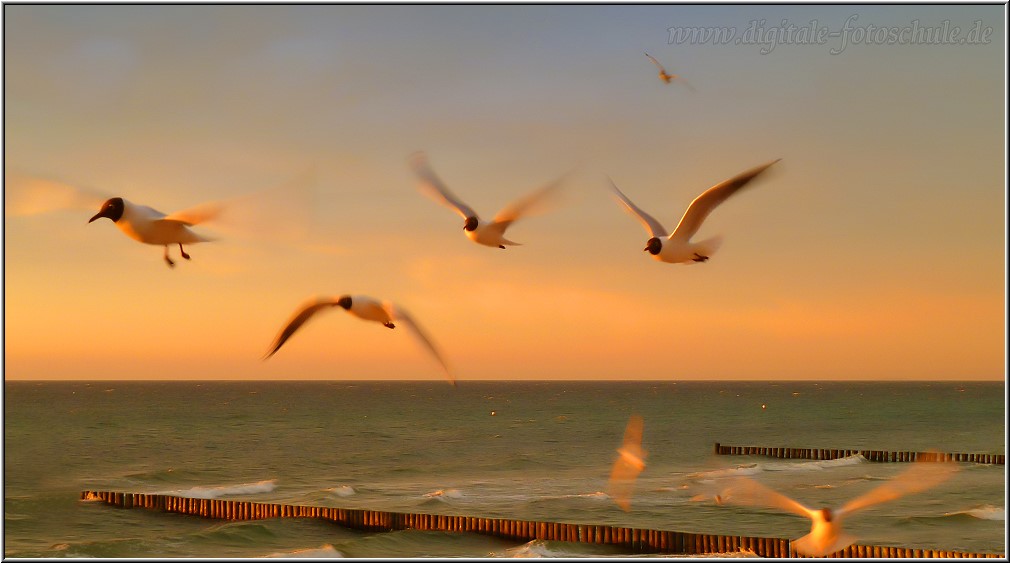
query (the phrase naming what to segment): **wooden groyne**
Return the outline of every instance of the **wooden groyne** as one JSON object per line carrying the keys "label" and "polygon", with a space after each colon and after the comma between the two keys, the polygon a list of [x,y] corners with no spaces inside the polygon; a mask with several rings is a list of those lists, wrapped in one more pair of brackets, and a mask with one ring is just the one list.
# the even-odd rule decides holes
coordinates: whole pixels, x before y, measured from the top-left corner
{"label": "wooden groyne", "polygon": [[828,460],[843,458],[858,454],[869,461],[878,462],[904,462],[927,461],[969,462],[977,463],[1005,465],[1005,454],[971,453],[952,453],[874,450],[828,449],[779,447],[734,446],[726,445],[716,442],[714,446],[714,454],[719,455],[754,455],[785,459]]}
{"label": "wooden groyne", "polygon": [[[559,541],[614,545],[631,552],[689,555],[749,551],[761,557],[801,557],[791,550],[789,539],[742,536],[730,536],[608,526],[419,513],[403,513],[329,507],[292,505],[217,499],[203,499],[169,495],[102,491],[83,491],[80,500],[96,501],[122,508],[144,508],[217,519],[234,520],[248,520],[278,518],[319,518],[352,529],[375,532],[412,529],[416,530],[477,533],[523,542],[535,540]],[[983,554],[927,549],[917,549],[883,546],[851,545],[831,557],[865,558],[1004,558],[1002,554]]]}

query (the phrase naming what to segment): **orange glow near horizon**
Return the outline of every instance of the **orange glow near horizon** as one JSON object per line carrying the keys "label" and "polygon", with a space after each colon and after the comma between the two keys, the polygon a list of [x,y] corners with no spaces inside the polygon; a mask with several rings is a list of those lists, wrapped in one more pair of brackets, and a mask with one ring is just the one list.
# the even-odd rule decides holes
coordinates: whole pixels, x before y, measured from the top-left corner
{"label": "orange glow near horizon", "polygon": [[[314,319],[268,362],[261,355],[295,308],[312,295],[366,294],[405,306],[444,353],[460,384],[470,380],[1004,380],[1006,355],[1004,18],[1000,6],[752,6],[747,12],[771,20],[816,17],[829,28],[857,10],[862,21],[892,24],[919,19],[982,20],[994,29],[990,46],[857,45],[836,56],[825,46],[784,46],[762,56],[754,46],[667,45],[664,24],[743,25],[750,17],[707,6],[512,6],[460,9],[450,6],[317,6],[309,10],[195,6],[104,7],[11,5],[5,8],[5,380],[97,379],[401,379],[442,380],[438,366],[405,331],[389,331],[335,309]],[[266,191],[280,196],[244,230],[208,223],[194,229],[217,239],[186,248],[193,258],[166,268],[160,247],[130,241],[108,219],[87,223],[96,210],[68,195],[62,183],[170,211]],[[660,264],[642,251],[649,234],[610,197],[607,178],[671,230],[693,198],[711,185],[773,158],[783,158],[760,180],[711,213],[695,240],[723,234],[724,244],[705,265]],[[502,250],[475,245],[463,236],[461,217],[421,194],[406,160],[416,150],[425,150],[436,173],[486,220],[512,200],[568,172],[562,202],[547,214],[520,219],[507,232],[520,246]],[[658,81],[644,50],[688,76],[697,93]],[[222,36],[190,37],[185,26],[197,19],[222,28]],[[23,199],[32,182],[46,181],[44,197]],[[951,71],[945,79],[922,82],[940,66]],[[496,28],[495,14],[513,15]],[[77,17],[99,9],[105,17]]]}

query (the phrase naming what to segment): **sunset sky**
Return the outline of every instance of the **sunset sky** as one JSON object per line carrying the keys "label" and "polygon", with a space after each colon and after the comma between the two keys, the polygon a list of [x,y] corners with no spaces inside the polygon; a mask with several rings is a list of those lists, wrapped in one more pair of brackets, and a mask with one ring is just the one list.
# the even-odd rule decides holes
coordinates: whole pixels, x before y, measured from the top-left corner
{"label": "sunset sky", "polygon": [[[6,379],[442,379],[438,366],[408,334],[355,319],[338,309],[312,320],[268,362],[260,358],[294,309],[310,296],[361,293],[395,301],[409,310],[441,348],[459,380],[516,379],[912,379],[1001,380],[1005,378],[1006,153],[1005,6],[602,6],[407,6],[5,5],[4,375]],[[201,225],[195,229],[218,240],[186,248],[193,258],[168,269],[160,248],[130,240],[106,219],[87,224],[99,208],[25,208],[21,189],[43,180],[77,186],[170,212],[208,201],[282,190],[291,206],[275,207],[278,222],[253,233]],[[783,161],[710,215],[697,238],[723,234],[725,243],[707,264],[661,264],[642,251],[649,234],[611,198],[606,177],[671,230],[692,198],[719,181],[778,157]],[[522,219],[507,234],[522,245],[499,251],[465,239],[460,217],[421,194],[407,158],[419,149],[458,196],[487,218],[512,200],[567,173],[562,202],[550,214]],[[671,43],[670,27],[736,27],[738,33],[764,19],[763,27],[819,25],[835,33],[850,24],[849,44],[779,44],[764,55],[760,44]],[[989,44],[859,44],[868,27],[958,26],[964,36],[980,20]],[[645,51],[692,84],[662,84]]]}

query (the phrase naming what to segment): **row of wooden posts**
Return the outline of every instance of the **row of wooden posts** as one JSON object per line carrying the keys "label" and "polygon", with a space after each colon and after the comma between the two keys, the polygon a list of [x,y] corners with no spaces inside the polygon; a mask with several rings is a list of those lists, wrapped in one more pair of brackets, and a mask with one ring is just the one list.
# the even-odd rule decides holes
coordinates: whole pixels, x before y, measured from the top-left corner
{"label": "row of wooden posts", "polygon": [[786,459],[827,460],[843,458],[858,454],[869,461],[880,462],[950,461],[1005,465],[1005,454],[971,453],[954,453],[866,450],[775,447],[737,446],[723,445],[717,442],[714,447],[714,454],[719,455],[756,455]]}
{"label": "row of wooden posts", "polygon": [[[98,501],[121,508],[147,508],[217,519],[240,520],[279,518],[319,518],[353,529],[368,531],[414,530],[479,533],[524,542],[534,540],[559,541],[615,545],[635,553],[693,554],[750,552],[763,557],[799,557],[790,548],[789,539],[740,536],[730,536],[608,526],[416,513],[402,513],[329,507],[290,505],[231,500],[194,498],[169,495],[102,491],[85,491],[80,494],[83,501]],[[888,558],[1003,558],[997,554],[979,554],[938,550],[875,546],[851,545],[831,557]]]}

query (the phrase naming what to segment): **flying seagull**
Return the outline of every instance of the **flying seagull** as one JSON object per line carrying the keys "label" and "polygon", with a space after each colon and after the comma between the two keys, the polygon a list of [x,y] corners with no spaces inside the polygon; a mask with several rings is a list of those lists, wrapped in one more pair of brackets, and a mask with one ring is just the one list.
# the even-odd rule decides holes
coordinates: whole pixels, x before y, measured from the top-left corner
{"label": "flying seagull", "polygon": [[682,76],[668,74],[663,66],[653,57],[647,53],[645,53],[646,57],[659,69],[659,77],[664,83],[669,84],[671,81],[676,79],[682,81],[690,90],[694,91],[694,89]]}
{"label": "flying seagull", "polygon": [[957,471],[957,466],[949,462],[920,461],[913,463],[912,467],[889,481],[846,503],[839,508],[812,509],[747,477],[737,477],[715,497],[716,503],[758,506],[776,508],[809,518],[811,522],[811,530],[809,534],[790,542],[792,548],[802,555],[821,557],[837,552],[854,543],[856,539],[843,531],[841,523],[855,512],[914,493],[920,492],[944,482]]}
{"label": "flying seagull", "polygon": [[[165,246],[164,259],[170,268],[176,264],[169,256],[169,246],[177,244],[183,259],[191,259],[182,245],[214,240],[193,231],[190,227],[206,222],[213,222],[216,228],[222,228],[235,234],[247,236],[251,235],[272,240],[292,240],[304,236],[303,230],[311,223],[306,212],[309,208],[310,185],[314,180],[314,169],[292,181],[275,187],[205,203],[167,215],[153,208],[131,202],[121,197],[110,197],[103,202],[98,213],[91,217],[89,223],[103,217],[111,220],[127,236],[142,243]],[[54,184],[63,188],[62,192],[74,194],[73,201],[78,202],[94,196],[95,191]],[[36,185],[46,185],[35,181]]]}
{"label": "flying seagull", "polygon": [[280,331],[263,359],[270,359],[296,331],[307,321],[318,313],[333,307],[341,307],[349,313],[363,320],[378,322],[390,329],[396,328],[394,321],[403,323],[410,331],[429,351],[439,363],[451,384],[455,387],[455,380],[442,356],[429,338],[421,328],[404,309],[388,301],[382,301],[363,295],[344,295],[337,297],[315,297],[301,305]]}
{"label": "flying seagull", "polygon": [[619,455],[613,465],[608,484],[608,494],[623,511],[629,511],[632,493],[635,481],[640,472],[644,470],[647,453],[641,446],[643,430],[643,418],[638,415],[632,415],[626,427],[622,445],[617,451]]}
{"label": "flying seagull", "polygon": [[689,239],[694,236],[713,209],[745,186],[781,158],[751,169],[710,188],[694,199],[685,212],[678,225],[671,234],[653,217],[638,207],[610,181],[615,196],[628,212],[634,215],[640,220],[651,235],[644,250],[650,252],[654,259],[664,262],[689,264],[706,261],[717,249],[721,241],[721,237],[714,237],[695,243]]}
{"label": "flying seagull", "polygon": [[478,244],[504,249],[509,245],[518,245],[522,244],[505,238],[505,231],[513,222],[524,216],[543,211],[549,198],[555,194],[562,180],[560,179],[521,198],[501,209],[491,222],[480,219],[476,212],[452,193],[431,169],[424,153],[418,152],[411,156],[410,163],[414,171],[420,179],[422,192],[441,204],[453,210],[465,219],[463,229],[466,236]]}
{"label": "flying seagull", "polygon": [[223,209],[220,203],[207,203],[182,211],[167,215],[150,207],[136,204],[121,197],[114,197],[105,201],[98,213],[91,217],[89,223],[103,217],[111,220],[124,234],[142,243],[164,246],[164,259],[171,268],[176,264],[169,258],[168,250],[170,245],[178,244],[181,255],[186,260],[190,259],[182,244],[193,244],[213,240],[193,232],[190,227],[218,216]]}

